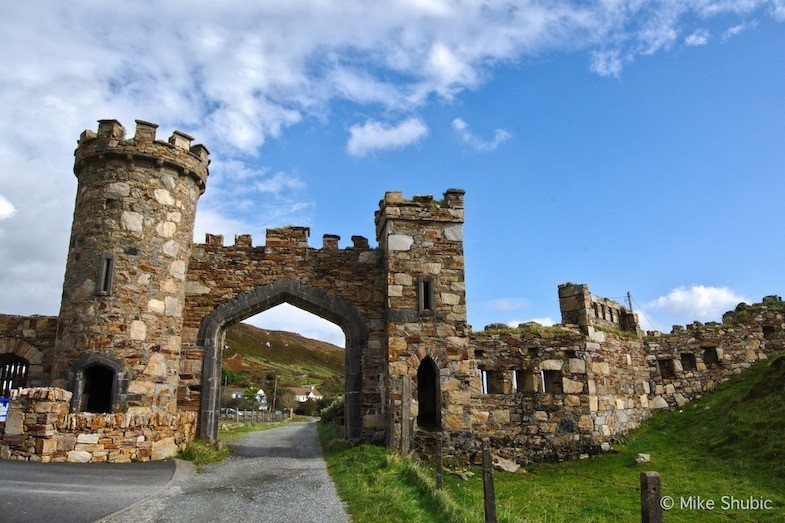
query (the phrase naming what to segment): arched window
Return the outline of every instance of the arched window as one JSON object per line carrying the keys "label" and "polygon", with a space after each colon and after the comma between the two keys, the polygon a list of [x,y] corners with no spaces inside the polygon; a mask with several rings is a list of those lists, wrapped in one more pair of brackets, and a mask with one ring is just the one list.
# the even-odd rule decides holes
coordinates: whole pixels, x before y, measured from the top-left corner
{"label": "arched window", "polygon": [[95,413],[108,413],[112,411],[113,386],[115,379],[115,374],[114,370],[107,366],[100,364],[94,364],[87,367],[83,370],[83,388],[81,398],[81,411]]}
{"label": "arched window", "polygon": [[440,410],[441,402],[438,367],[430,357],[426,356],[421,362],[417,372],[417,384],[418,412],[417,423],[420,428],[433,431],[441,429],[441,414]]}
{"label": "arched window", "polygon": [[0,397],[10,397],[10,390],[18,388],[25,387],[27,383],[29,364],[28,360],[12,354],[0,355]]}

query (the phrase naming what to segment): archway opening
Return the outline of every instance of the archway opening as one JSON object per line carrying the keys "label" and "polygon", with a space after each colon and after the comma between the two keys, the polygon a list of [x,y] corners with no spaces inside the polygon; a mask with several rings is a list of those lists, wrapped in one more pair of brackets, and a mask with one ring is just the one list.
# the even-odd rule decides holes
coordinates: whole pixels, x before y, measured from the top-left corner
{"label": "archway opening", "polygon": [[87,367],[83,370],[83,382],[84,384],[81,399],[82,404],[80,410],[84,412],[97,413],[108,413],[112,411],[112,400],[113,384],[115,380],[115,373],[113,369],[104,365],[98,364],[94,364]]}
{"label": "archway opening", "polygon": [[226,331],[231,326],[283,303],[287,303],[338,325],[344,334],[346,342],[344,353],[344,416],[345,436],[350,439],[359,439],[362,434],[362,355],[367,345],[368,332],[366,324],[348,300],[330,295],[320,289],[305,285],[293,280],[283,279],[259,286],[252,290],[240,294],[231,300],[220,305],[202,319],[196,345],[203,350],[203,359],[200,412],[198,433],[200,438],[211,441],[217,440],[220,399],[222,361]]}
{"label": "archway opening", "polygon": [[[316,315],[287,303],[283,303],[246,319],[225,329],[221,376],[220,414],[231,417],[238,411],[259,410],[281,415],[289,411],[304,415],[318,415],[321,409],[334,402],[339,402],[344,394],[345,368],[345,335],[339,326]],[[339,422],[344,422],[341,414]]]}
{"label": "archway opening", "polygon": [[19,356],[12,354],[0,355],[0,397],[9,398],[11,389],[26,387],[27,381],[29,366],[28,360]]}
{"label": "archway opening", "polygon": [[441,402],[439,380],[439,371],[437,366],[433,360],[427,355],[421,362],[418,368],[417,375],[417,388],[418,410],[417,423],[420,428],[431,431],[437,431],[441,429]]}

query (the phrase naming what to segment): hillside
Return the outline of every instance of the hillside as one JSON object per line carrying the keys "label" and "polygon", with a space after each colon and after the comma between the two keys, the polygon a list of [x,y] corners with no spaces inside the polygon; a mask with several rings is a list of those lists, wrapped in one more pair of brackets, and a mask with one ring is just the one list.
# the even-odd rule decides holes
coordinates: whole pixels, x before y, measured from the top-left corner
{"label": "hillside", "polygon": [[223,368],[239,373],[246,373],[250,384],[264,386],[275,374],[279,381],[279,386],[318,384],[321,391],[326,394],[343,392],[344,370],[344,349],[325,342],[307,338],[295,333],[262,329],[241,322],[227,330],[225,342],[227,346],[223,356]]}

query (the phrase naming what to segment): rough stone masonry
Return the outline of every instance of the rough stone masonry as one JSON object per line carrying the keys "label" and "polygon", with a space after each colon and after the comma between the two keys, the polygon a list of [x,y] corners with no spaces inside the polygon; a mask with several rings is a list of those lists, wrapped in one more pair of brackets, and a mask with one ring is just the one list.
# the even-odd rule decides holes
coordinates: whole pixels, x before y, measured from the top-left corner
{"label": "rough stone masonry", "polygon": [[474,334],[467,323],[463,249],[464,191],[449,188],[440,200],[425,194],[406,199],[401,192],[386,192],[375,215],[376,247],[359,235],[342,249],[339,235],[324,234],[320,248],[311,247],[308,227],[268,228],[263,246],[241,233],[227,246],[222,236],[208,234],[203,244],[192,243],[197,200],[208,186],[209,151],[178,130],[166,141],[156,140],[156,125],[138,120],[132,139],[116,120],[100,120],[97,132],[85,131],[79,138],[74,167],[78,187],[59,317],[0,315],[0,393],[12,396],[6,423],[0,426],[0,458],[42,461],[120,461],[161,459],[172,456],[194,438],[216,439],[224,332],[234,324],[281,303],[290,303],[339,325],[346,333],[344,437],[356,441],[381,442],[401,452],[427,448],[438,434],[449,454],[475,454],[483,437],[490,437],[496,453],[519,462],[575,458],[601,452],[657,409],[679,406],[756,362],[782,351],[784,303],[774,295],[718,324],[676,326],[671,334],[641,333],[636,315],[616,302],[592,295],[586,285],[567,283],[558,287],[563,324],[554,327],[494,325]]}

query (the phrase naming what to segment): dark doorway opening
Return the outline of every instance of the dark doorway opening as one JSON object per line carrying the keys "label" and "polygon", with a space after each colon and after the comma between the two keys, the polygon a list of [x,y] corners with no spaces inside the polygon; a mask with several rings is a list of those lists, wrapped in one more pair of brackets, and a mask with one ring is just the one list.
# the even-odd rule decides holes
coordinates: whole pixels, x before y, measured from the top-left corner
{"label": "dark doorway opening", "polygon": [[26,386],[29,362],[25,359],[15,355],[4,355],[0,357],[0,397],[10,397],[10,390]]}
{"label": "dark doorway opening", "polygon": [[417,380],[418,412],[417,423],[420,428],[432,431],[441,429],[439,375],[438,368],[433,360],[427,355],[420,363],[417,373]]}
{"label": "dark doorway opening", "polygon": [[82,411],[94,413],[108,413],[112,411],[112,392],[115,374],[113,370],[105,365],[95,364],[84,369],[83,373],[84,377],[84,386],[82,394]]}

